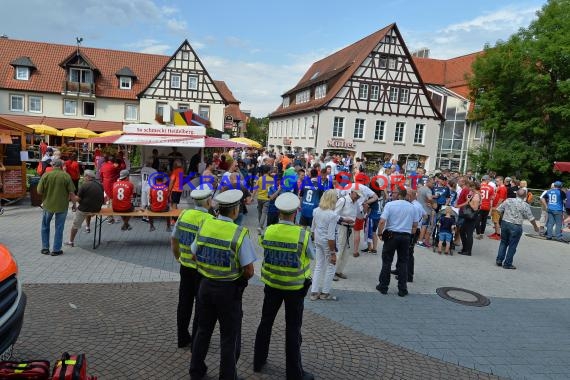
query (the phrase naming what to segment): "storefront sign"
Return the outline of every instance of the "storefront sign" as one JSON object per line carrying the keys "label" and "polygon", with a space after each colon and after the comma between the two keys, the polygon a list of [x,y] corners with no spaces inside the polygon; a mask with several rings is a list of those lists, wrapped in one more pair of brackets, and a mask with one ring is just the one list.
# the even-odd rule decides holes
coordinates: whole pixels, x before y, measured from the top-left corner
{"label": "storefront sign", "polygon": [[327,147],[332,148],[337,148],[352,149],[356,147],[356,144],[353,142],[348,142],[344,140],[328,140],[327,143]]}
{"label": "storefront sign", "polygon": [[3,189],[2,191],[4,194],[11,195],[21,194],[23,191],[23,182],[22,169],[13,169],[4,171],[3,182]]}
{"label": "storefront sign", "polygon": [[206,128],[199,126],[166,126],[158,124],[129,124],[123,126],[123,132],[126,134],[143,134],[148,135],[171,136],[191,137],[196,136],[206,136]]}

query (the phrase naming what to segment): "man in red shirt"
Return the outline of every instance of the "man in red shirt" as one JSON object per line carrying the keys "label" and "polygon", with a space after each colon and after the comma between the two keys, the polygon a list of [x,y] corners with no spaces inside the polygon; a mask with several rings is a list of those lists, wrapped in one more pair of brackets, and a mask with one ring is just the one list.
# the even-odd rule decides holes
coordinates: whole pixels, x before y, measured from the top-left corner
{"label": "man in red shirt", "polygon": [[[157,176],[156,178],[155,185],[151,189],[149,193],[149,206],[150,211],[155,212],[165,212],[169,211],[169,192],[168,187],[163,182],[163,177]],[[148,217],[150,226],[149,231],[155,231],[155,229],[153,221],[153,217]],[[171,231],[170,222],[168,218],[165,218],[167,227],[166,229],[169,233]]]}
{"label": "man in red shirt", "polygon": [[484,235],[487,221],[495,194],[494,188],[489,184],[489,175],[484,175],[480,186],[481,202],[479,211],[479,215],[480,219],[476,226],[477,239],[482,239]]}
{"label": "man in red shirt", "polygon": [[[129,212],[134,210],[132,203],[132,199],[134,192],[134,185],[128,179],[130,172],[126,170],[121,170],[118,181],[113,184],[112,189],[112,193],[113,197],[112,206],[113,211],[118,212]],[[129,224],[130,216],[122,216],[123,224],[120,230],[131,230],[132,228]]]}
{"label": "man in red shirt", "polygon": [[501,216],[498,210],[497,212],[497,207],[507,199],[508,190],[504,183],[504,180],[502,176],[497,176],[496,178],[497,188],[495,197],[493,203],[491,212],[491,216],[494,226],[495,232],[487,237],[492,239],[499,240],[501,239],[500,230],[500,222]]}
{"label": "man in red shirt", "polygon": [[[170,194],[171,202],[171,209],[177,209],[177,206],[180,202],[181,197],[183,190],[183,186],[181,180],[184,174],[181,160],[177,159],[173,163],[173,169],[170,176],[170,181],[168,189],[168,193]],[[172,221],[172,225],[174,225],[176,221],[175,217]]]}
{"label": "man in red shirt", "polygon": [[66,160],[64,164],[64,171],[68,173],[70,176],[72,180],[75,187],[75,194],[77,194],[78,187],[80,176],[80,167],[78,162],[77,161],[77,155],[73,152],[70,157],[70,159]]}

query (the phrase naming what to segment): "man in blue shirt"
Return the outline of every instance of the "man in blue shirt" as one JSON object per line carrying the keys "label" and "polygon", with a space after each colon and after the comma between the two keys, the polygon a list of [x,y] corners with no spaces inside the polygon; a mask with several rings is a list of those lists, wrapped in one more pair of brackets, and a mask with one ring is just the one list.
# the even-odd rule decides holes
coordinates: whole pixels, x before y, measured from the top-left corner
{"label": "man in blue shirt", "polygon": [[553,238],[553,226],[555,226],[554,237],[557,240],[563,240],[562,229],[562,216],[564,207],[564,203],[566,199],[566,194],[561,189],[563,182],[557,181],[552,185],[555,187],[545,192],[541,199],[542,204],[547,210],[548,218],[547,216],[546,236],[549,241]]}
{"label": "man in blue shirt", "polygon": [[387,294],[390,281],[391,266],[393,261],[394,253],[397,252],[398,256],[396,267],[398,272],[398,294],[401,298],[407,295],[408,263],[409,248],[412,237],[415,233],[418,225],[416,208],[412,204],[406,200],[407,194],[407,189],[398,189],[398,200],[393,201],[386,204],[382,213],[378,230],[378,236],[384,241],[382,253],[382,267],[379,279],[379,283],[375,288],[383,294]]}

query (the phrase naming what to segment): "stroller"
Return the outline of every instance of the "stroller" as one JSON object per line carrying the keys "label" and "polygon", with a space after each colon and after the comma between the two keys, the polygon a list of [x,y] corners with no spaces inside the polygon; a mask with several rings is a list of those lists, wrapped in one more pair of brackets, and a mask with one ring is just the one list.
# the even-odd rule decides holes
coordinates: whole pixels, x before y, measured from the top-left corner
{"label": "stroller", "polygon": [[[445,216],[445,208],[442,208],[435,216],[434,226],[432,234],[432,243],[433,241],[432,249],[435,253],[439,243],[439,229],[438,222],[442,216]],[[450,245],[450,249],[449,253],[452,257],[455,247],[454,241],[456,232],[452,233],[452,237]],[[452,210],[452,216],[456,223],[458,219],[458,216],[456,212]],[[442,249],[446,247],[447,242],[443,242]]]}

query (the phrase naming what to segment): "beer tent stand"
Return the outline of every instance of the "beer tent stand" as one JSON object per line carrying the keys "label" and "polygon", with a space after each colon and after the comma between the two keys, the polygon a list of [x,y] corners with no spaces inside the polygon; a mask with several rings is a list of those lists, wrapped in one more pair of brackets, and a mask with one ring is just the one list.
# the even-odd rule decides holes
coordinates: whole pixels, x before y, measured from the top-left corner
{"label": "beer tent stand", "polygon": [[34,130],[28,127],[0,117],[0,160],[3,164],[5,168],[5,172],[0,172],[2,178],[3,186],[0,190],[0,199],[9,200],[9,204],[25,197],[27,192],[26,163],[23,159],[21,152],[27,153],[26,134],[33,134]]}

